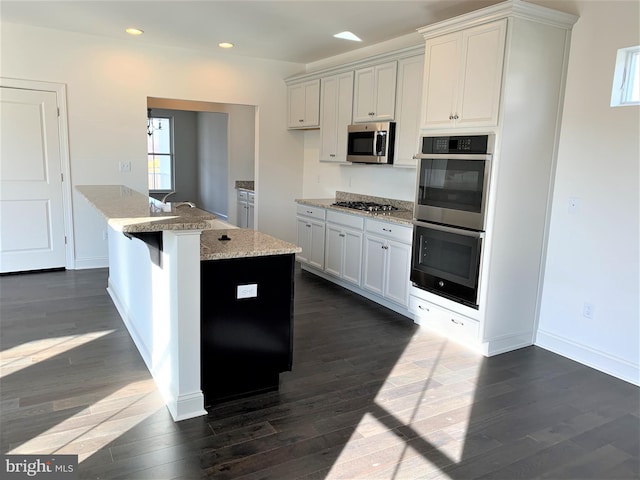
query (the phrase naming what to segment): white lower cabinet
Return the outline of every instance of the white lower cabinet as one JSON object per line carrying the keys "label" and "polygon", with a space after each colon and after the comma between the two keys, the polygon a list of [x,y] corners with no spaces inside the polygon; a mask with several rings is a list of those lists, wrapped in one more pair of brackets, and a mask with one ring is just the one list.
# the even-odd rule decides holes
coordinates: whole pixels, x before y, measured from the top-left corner
{"label": "white lower cabinet", "polygon": [[297,234],[298,246],[302,248],[302,252],[296,255],[296,259],[299,261],[320,269],[324,269],[325,243],[325,216],[326,212],[324,208],[311,207],[304,205],[299,205],[297,209]]}
{"label": "white lower cabinet", "polygon": [[478,321],[451,311],[447,310],[414,295],[410,295],[409,304],[409,311],[416,316],[420,325],[440,332],[448,337],[463,341],[466,340],[474,342],[479,340],[480,325]]}
{"label": "white lower cabinet", "polygon": [[238,218],[236,223],[238,227],[252,229],[254,228],[254,192],[250,192],[245,190],[238,190],[237,213]]}
{"label": "white lower cabinet", "polygon": [[403,306],[407,306],[409,298],[412,230],[410,227],[405,227],[390,223],[367,219],[364,240],[363,271],[363,288]]}
{"label": "white lower cabinet", "polygon": [[361,267],[363,232],[363,218],[355,216],[328,211],[327,216],[325,244],[325,272],[357,286],[361,284]]}

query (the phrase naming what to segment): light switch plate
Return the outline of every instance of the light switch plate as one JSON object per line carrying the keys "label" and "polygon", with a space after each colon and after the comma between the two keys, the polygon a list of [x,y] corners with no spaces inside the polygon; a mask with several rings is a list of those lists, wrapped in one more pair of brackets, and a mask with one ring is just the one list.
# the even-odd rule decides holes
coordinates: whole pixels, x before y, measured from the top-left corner
{"label": "light switch plate", "polygon": [[257,297],[257,284],[249,284],[245,285],[237,285],[237,294],[236,298],[239,299],[253,298]]}

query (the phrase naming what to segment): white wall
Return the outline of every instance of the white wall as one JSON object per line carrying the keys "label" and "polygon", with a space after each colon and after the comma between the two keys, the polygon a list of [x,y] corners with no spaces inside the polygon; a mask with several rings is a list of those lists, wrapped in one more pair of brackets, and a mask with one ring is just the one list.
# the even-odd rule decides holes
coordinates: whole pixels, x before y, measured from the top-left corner
{"label": "white wall", "polygon": [[[258,214],[262,231],[289,241],[296,241],[293,199],[302,196],[302,145],[298,137],[284,128],[286,116],[286,89],[283,79],[302,70],[303,65],[216,54],[209,55],[189,50],[145,46],[132,37],[121,40],[7,23],[1,24],[0,76],[63,83],[67,85],[71,172],[73,184],[124,184],[146,193],[147,177],[146,144],[145,138],[147,97],[183,99],[257,106],[259,130],[256,178],[260,198]],[[75,261],[78,268],[107,265],[107,245],[102,236],[105,223],[81,197],[74,195]],[[120,160],[132,161],[132,173],[120,173],[117,166]]]}
{"label": "white wall", "polygon": [[[583,1],[578,3],[580,18],[573,31],[553,199],[553,204],[537,344],[635,383],[640,383],[638,365],[640,356],[639,271],[639,202],[640,106],[611,108],[609,104],[617,49],[639,44],[640,3],[636,1]],[[568,214],[569,197],[578,197],[581,205],[575,214]],[[583,317],[583,305],[586,301],[595,307],[594,319]]]}

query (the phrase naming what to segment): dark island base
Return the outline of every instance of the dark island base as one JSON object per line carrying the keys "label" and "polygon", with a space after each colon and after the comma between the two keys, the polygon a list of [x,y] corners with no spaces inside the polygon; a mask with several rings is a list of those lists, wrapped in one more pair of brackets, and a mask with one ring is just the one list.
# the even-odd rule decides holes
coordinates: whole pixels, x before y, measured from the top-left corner
{"label": "dark island base", "polygon": [[[206,406],[225,400],[278,389],[279,373],[291,370],[292,362],[292,334],[294,279],[294,254],[280,255],[206,261],[201,262],[201,382]],[[255,284],[256,295],[249,293],[250,298],[237,298],[249,289]]]}

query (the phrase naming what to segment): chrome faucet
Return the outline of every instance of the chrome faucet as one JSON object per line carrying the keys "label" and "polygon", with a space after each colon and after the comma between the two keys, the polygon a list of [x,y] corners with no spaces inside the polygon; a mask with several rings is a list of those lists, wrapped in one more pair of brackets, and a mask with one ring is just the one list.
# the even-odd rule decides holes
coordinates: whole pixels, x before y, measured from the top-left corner
{"label": "chrome faucet", "polygon": [[162,198],[161,202],[164,203],[166,203],[166,201],[169,196],[174,194],[175,192],[176,191],[172,191],[168,193]]}
{"label": "chrome faucet", "polygon": [[195,203],[188,201],[182,201],[184,202],[180,202],[175,205],[176,208],[182,206],[188,205],[190,208],[194,208],[196,207]]}

